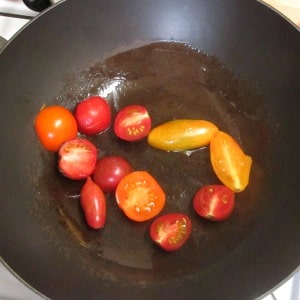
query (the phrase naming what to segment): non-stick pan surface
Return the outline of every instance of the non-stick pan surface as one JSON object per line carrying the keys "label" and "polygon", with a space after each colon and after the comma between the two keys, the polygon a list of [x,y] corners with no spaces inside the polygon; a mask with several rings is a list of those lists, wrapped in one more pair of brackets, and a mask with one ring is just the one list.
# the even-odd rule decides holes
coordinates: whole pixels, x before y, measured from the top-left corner
{"label": "non-stick pan surface", "polygon": [[[130,1],[68,0],[42,14],[13,39],[0,55],[1,131],[0,169],[2,175],[0,183],[0,222],[1,226],[0,255],[10,268],[34,288],[52,299],[130,299],[138,297],[142,299],[253,299],[268,291],[297,268],[300,258],[299,228],[300,188],[298,182],[300,165],[298,157],[299,149],[299,89],[300,45],[299,34],[290,24],[256,1]],[[84,225],[75,199],[80,183],[72,183],[56,172],[55,156],[41,149],[35,137],[33,126],[34,116],[44,104],[60,103],[72,108],[82,95],[98,91],[95,86],[103,74],[103,65],[97,64],[102,58],[141,44],[165,40],[187,43],[213,57],[203,55],[201,63],[214,67],[207,71],[222,70],[204,82],[187,74],[182,82],[184,88],[189,82],[200,100],[205,93],[205,102],[199,101],[184,89],[180,95],[172,93],[177,76],[183,78],[181,73],[169,61],[170,77],[165,73],[160,84],[153,85],[145,69],[144,89],[129,89],[117,102],[120,107],[138,100],[149,107],[156,124],[169,118],[194,117],[202,112],[202,116],[216,122],[235,136],[253,157],[254,164],[249,187],[239,197],[239,202],[232,218],[222,225],[200,221],[193,212],[189,199],[195,191],[196,184],[202,185],[216,179],[208,166],[208,153],[203,151],[189,155],[178,153],[167,153],[150,149],[145,142],[128,146],[112,137],[101,142],[93,138],[103,153],[122,154],[131,160],[136,168],[149,169],[161,182],[170,198],[175,194],[182,195],[166,208],[166,212],[177,209],[189,213],[196,225],[189,243],[177,253],[166,254],[153,246],[147,234],[148,224],[131,224],[113,205],[113,196],[110,200],[110,214],[105,231],[91,232]],[[105,66],[110,66],[109,77],[122,79],[132,72],[130,61],[143,68],[143,53],[154,53],[154,48],[169,51],[175,45],[158,43],[153,49],[145,48],[130,58],[123,54],[114,60],[107,59]],[[177,68],[181,70],[180,61],[187,53],[178,55]],[[153,99],[150,91],[159,91],[161,97]],[[206,89],[199,92],[196,88],[198,80]],[[132,83],[139,78],[129,76],[128,80]],[[191,48],[190,58],[197,54]]]}

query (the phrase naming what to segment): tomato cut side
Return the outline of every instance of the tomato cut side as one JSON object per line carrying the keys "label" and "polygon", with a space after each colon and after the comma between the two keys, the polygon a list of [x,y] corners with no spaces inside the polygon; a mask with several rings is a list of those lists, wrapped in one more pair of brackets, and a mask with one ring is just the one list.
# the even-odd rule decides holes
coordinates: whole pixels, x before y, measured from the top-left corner
{"label": "tomato cut side", "polygon": [[210,157],[212,166],[215,173],[222,183],[228,187],[235,192],[240,192],[244,190],[247,186],[249,182],[249,179],[252,162],[252,158],[244,153],[243,151],[237,143],[231,136],[224,132],[218,131],[212,138],[210,144]]}
{"label": "tomato cut side", "polygon": [[159,184],[152,175],[145,171],[136,171],[130,173],[121,179],[117,187],[116,192],[116,199],[117,203],[120,208],[129,219],[140,222],[148,220],[154,217],[159,214],[164,207],[166,199],[165,193]]}
{"label": "tomato cut side", "polygon": [[227,219],[231,214],[233,210],[235,201],[235,196],[232,190],[227,187],[223,185],[207,185],[198,190],[194,197],[193,201],[193,205],[195,210],[198,215],[204,218],[214,221],[221,221]]}
{"label": "tomato cut side", "polygon": [[182,247],[189,237],[191,232],[192,226],[191,220],[187,215],[183,214],[168,214],[162,216],[158,218],[151,224],[150,229],[150,235],[153,241],[163,249],[167,251],[175,251]]}
{"label": "tomato cut side", "polygon": [[78,180],[86,178],[92,174],[95,168],[96,163],[97,159],[97,149],[95,145],[89,141],[85,139],[76,138],[72,140],[68,141],[62,145],[59,151],[59,169],[62,174],[67,177],[71,179]]}
{"label": "tomato cut side", "polygon": [[117,136],[121,139],[128,141],[136,141],[141,139],[145,137],[149,134],[151,127],[151,119],[147,110],[144,106],[138,105],[130,105],[120,110],[116,116],[114,123],[114,131]]}
{"label": "tomato cut side", "polygon": [[72,113],[68,109],[61,106],[54,105],[43,108],[37,115],[35,119],[35,130],[38,137],[41,143],[46,150],[50,151],[57,152],[62,144],[70,139],[74,139],[77,135],[77,125],[76,120]]}

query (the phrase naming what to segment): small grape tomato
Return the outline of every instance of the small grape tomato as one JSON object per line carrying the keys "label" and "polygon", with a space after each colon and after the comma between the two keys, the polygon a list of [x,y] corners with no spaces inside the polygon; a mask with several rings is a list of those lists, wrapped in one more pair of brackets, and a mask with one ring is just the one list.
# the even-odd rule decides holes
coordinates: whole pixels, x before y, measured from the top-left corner
{"label": "small grape tomato", "polygon": [[85,217],[87,223],[91,228],[96,229],[103,227],[106,221],[106,200],[103,192],[99,186],[96,183],[95,184],[89,176],[86,181],[81,190],[80,197],[80,203],[84,212]]}
{"label": "small grape tomato", "polygon": [[231,214],[233,210],[235,201],[235,196],[233,191],[227,187],[223,185],[207,185],[199,189],[195,195],[193,201],[193,205],[195,210],[198,215],[204,218],[214,221],[221,221],[227,219]]}
{"label": "small grape tomato", "polygon": [[151,119],[147,110],[144,106],[138,105],[131,105],[124,108],[117,113],[114,123],[114,131],[117,136],[121,139],[128,141],[136,141],[141,139],[147,136],[151,129]]}
{"label": "small grape tomato", "polygon": [[152,240],[163,249],[166,251],[175,251],[182,247],[189,237],[192,229],[192,224],[190,218],[184,214],[175,213],[171,214],[167,214],[157,218],[153,222],[150,227],[150,235]]}
{"label": "small grape tomato", "polygon": [[86,178],[92,174],[95,168],[96,163],[97,159],[97,149],[95,145],[89,141],[81,138],[77,138],[72,140],[68,141],[62,145],[59,151],[59,169],[62,174],[66,177],[71,179],[78,180]]}
{"label": "small grape tomato", "polygon": [[67,108],[60,106],[55,105],[43,108],[37,115],[35,119],[35,130],[38,137],[42,145],[46,150],[50,151],[57,152],[62,144],[68,140],[76,138],[78,132],[76,120],[72,113]]}
{"label": "small grape tomato", "polygon": [[94,96],[86,99],[76,105],[75,113],[75,117],[77,122],[79,131],[84,134],[91,135],[100,133],[108,128],[111,123],[111,110],[110,106],[107,101],[103,98],[99,96]]}
{"label": "small grape tomato", "polygon": [[165,205],[166,197],[164,191],[154,177],[145,171],[134,171],[122,178],[117,187],[116,192],[116,199],[117,203],[120,208],[129,219],[139,222],[148,220],[156,216],[161,212]]}
{"label": "small grape tomato", "polygon": [[93,180],[100,186],[105,193],[111,193],[115,191],[117,186],[122,178],[126,175],[133,171],[130,163],[125,159],[119,156],[113,155],[108,156],[104,157],[97,160],[95,169],[92,175]]}

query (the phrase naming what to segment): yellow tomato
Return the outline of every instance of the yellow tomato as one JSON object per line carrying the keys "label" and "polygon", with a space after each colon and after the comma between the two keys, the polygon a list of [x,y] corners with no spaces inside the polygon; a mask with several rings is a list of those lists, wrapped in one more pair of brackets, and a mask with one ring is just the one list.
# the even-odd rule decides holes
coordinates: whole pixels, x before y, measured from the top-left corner
{"label": "yellow tomato", "polygon": [[252,162],[252,158],[244,153],[243,151],[237,143],[231,136],[224,132],[220,131],[213,136],[210,142],[210,157],[213,169],[220,181],[225,185],[235,192],[240,192],[244,190],[249,183],[249,179]]}
{"label": "yellow tomato", "polygon": [[178,119],[180,120],[175,120],[164,123],[152,129],[148,136],[148,143],[153,147],[164,150],[169,151],[181,151],[190,150],[202,147],[208,145],[212,136],[219,130],[213,123],[204,120],[182,119]]}

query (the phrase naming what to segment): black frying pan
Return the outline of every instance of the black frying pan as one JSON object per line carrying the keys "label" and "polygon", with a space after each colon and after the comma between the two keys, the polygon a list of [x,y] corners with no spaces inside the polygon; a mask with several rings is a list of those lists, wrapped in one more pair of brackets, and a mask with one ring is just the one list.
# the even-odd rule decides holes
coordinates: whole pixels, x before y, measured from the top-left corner
{"label": "black frying pan", "polygon": [[[299,230],[300,226],[299,175],[299,97],[300,41],[299,32],[283,19],[256,1],[221,0],[207,1],[129,1],[72,0],[64,1],[38,17],[7,45],[0,55],[1,129],[1,141],[0,222],[1,226],[0,255],[10,268],[34,288],[52,299],[206,299],[253,299],[268,291],[296,269],[300,260]],[[67,181],[56,171],[56,156],[48,153],[38,145],[33,128],[34,116],[43,104],[61,103],[71,109],[82,96],[98,91],[93,84],[101,84],[102,65],[96,63],[111,54],[158,40],[178,41],[189,44],[216,58],[206,57],[206,63],[213,65],[216,72],[210,72],[201,92],[196,89],[195,81],[176,81],[182,85],[193,83],[192,90],[200,97],[192,97],[190,93],[171,93],[167,75],[163,84],[146,80],[149,75],[145,69],[143,82],[155,96],[158,88],[161,98],[148,97],[140,88],[128,90],[118,101],[120,107],[137,101],[148,106],[156,123],[163,122],[164,118],[201,115],[212,120],[234,135],[253,158],[254,164],[249,188],[238,196],[238,203],[231,219],[222,224],[214,224],[203,221],[196,217],[189,202],[197,186],[217,180],[209,168],[208,155],[205,151],[189,156],[152,150],[144,143],[125,145],[107,132],[106,139],[92,138],[105,155],[113,152],[126,156],[137,169],[149,169],[164,186],[170,198],[181,192],[183,197],[167,206],[165,212],[180,210],[190,214],[194,225],[194,230],[188,244],[177,253],[167,254],[152,245],[147,232],[150,223],[132,224],[115,208],[113,196],[109,198],[109,219],[104,231],[92,232],[86,227],[76,200],[71,197],[77,194],[81,183]],[[143,56],[135,55],[134,59],[123,54],[115,59],[108,59],[105,63],[112,71],[106,76],[114,76],[124,69],[132,71],[131,60],[143,67]],[[180,65],[170,64],[170,74],[180,76]],[[212,105],[209,99],[222,100],[219,106]],[[172,45],[156,44],[157,50]],[[141,77],[131,77],[131,83]]]}

